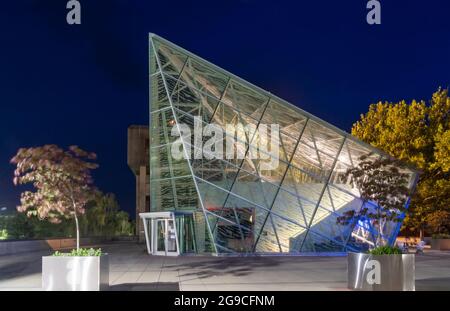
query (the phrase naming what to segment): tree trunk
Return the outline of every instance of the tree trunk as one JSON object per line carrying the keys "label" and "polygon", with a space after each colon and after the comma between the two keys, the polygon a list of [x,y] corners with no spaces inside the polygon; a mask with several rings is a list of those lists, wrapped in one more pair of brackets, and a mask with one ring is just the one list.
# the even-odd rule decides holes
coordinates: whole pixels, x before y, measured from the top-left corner
{"label": "tree trunk", "polygon": [[419,231],[420,242],[421,240],[422,242],[424,234],[424,230],[421,228]]}
{"label": "tree trunk", "polygon": [[382,238],[383,230],[382,218],[383,217],[379,216],[378,221],[378,234],[377,241],[375,247],[379,247],[384,245]]}
{"label": "tree trunk", "polygon": [[76,227],[76,242],[77,252],[79,249],[79,240],[80,242],[79,235],[79,225],[78,218],[76,213],[75,211],[74,215]]}

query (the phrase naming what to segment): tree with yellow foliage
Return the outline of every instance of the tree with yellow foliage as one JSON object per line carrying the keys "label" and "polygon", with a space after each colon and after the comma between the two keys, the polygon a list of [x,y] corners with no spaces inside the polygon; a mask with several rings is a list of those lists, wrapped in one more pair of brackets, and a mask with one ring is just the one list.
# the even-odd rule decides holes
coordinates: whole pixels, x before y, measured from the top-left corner
{"label": "tree with yellow foliage", "polygon": [[[450,98],[447,89],[440,88],[433,95],[429,102],[413,100],[409,103],[402,101],[397,103],[381,102],[370,105],[369,111],[354,124],[352,130],[353,135],[370,144],[383,150],[391,155],[414,165],[422,171],[416,190],[411,202],[410,211],[403,225],[410,230],[419,231],[422,238],[424,229],[440,227],[440,231],[450,231],[450,225],[445,218],[435,217],[444,213],[450,213]],[[442,224],[436,225],[436,219],[442,219]]]}

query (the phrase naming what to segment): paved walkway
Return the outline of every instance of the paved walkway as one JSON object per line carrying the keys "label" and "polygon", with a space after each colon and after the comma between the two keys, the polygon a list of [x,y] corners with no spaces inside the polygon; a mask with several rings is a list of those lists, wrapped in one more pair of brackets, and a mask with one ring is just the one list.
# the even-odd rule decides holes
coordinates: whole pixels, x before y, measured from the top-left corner
{"label": "paved walkway", "polygon": [[[135,243],[116,243],[101,247],[110,254],[110,280],[111,290],[180,290],[184,291],[195,290],[203,291],[208,290],[224,291],[229,290],[346,290],[346,257],[240,257],[197,257],[192,256],[170,257],[162,257],[150,256],[146,253],[144,245],[139,245]],[[48,252],[34,252],[36,253],[0,256],[0,290],[41,290],[41,256],[50,254]],[[450,252],[429,252],[423,255],[416,256],[416,290],[450,290]]]}

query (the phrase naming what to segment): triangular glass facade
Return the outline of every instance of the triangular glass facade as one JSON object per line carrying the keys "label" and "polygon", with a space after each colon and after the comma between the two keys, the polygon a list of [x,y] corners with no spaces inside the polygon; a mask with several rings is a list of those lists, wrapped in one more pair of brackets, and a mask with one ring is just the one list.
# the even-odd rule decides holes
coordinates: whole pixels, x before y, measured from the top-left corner
{"label": "triangular glass facade", "polygon": [[[150,34],[150,163],[151,211],[191,211],[194,217],[196,252],[231,253],[277,253],[355,251],[373,243],[373,226],[362,219],[352,227],[337,225],[336,218],[348,209],[360,209],[362,204],[358,190],[350,184],[339,181],[338,175],[357,163],[359,156],[367,153],[380,158],[383,154],[348,134],[275,96],[241,79],[160,37]],[[215,157],[203,148],[211,136],[194,137],[194,130],[207,127],[208,123],[220,127],[225,134],[214,140],[216,149],[222,146],[227,156]],[[278,149],[277,155],[258,149],[261,139],[259,130],[263,124],[277,124],[279,131],[267,133],[267,137]],[[384,231],[385,239],[392,244],[398,232],[400,224],[390,225]],[[277,167],[269,170],[262,163],[276,159]],[[245,127],[240,136],[226,130]],[[410,187],[414,186],[417,172],[411,171]],[[183,158],[173,156],[173,150],[181,151]],[[190,136],[185,134],[186,126],[191,132]],[[260,158],[252,156],[257,151]]]}

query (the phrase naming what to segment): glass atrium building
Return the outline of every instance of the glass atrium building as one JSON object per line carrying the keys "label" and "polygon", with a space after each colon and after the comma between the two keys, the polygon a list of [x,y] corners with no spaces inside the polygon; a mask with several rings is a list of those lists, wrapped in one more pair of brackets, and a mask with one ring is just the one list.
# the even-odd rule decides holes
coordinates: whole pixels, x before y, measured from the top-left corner
{"label": "glass atrium building", "polygon": [[[376,229],[367,219],[359,219],[349,226],[337,225],[336,220],[344,211],[374,204],[360,200],[358,189],[338,177],[348,169],[357,164],[360,156],[383,157],[383,153],[333,126],[270,93],[259,88],[156,35],[150,34],[150,128],[150,212],[140,214],[144,224],[148,250],[152,254],[212,253],[221,254],[328,252],[356,251],[372,246]],[[271,150],[260,148],[262,138],[258,129],[267,124],[278,124],[278,131],[267,131],[266,137],[278,151],[275,156]],[[195,129],[207,127],[209,123],[221,128],[224,134],[222,138],[206,135],[198,137],[193,134]],[[202,147],[213,137],[216,149],[226,144],[227,156],[209,156]],[[399,231],[401,223],[387,223],[383,231],[384,239],[392,245]],[[417,172],[410,170],[410,190],[415,186]],[[242,127],[246,128],[239,136],[229,129]],[[174,157],[173,150],[181,150],[183,157]],[[277,163],[276,167],[267,168],[268,160]],[[186,127],[193,131],[186,135]],[[257,149],[259,157],[254,157]]]}

